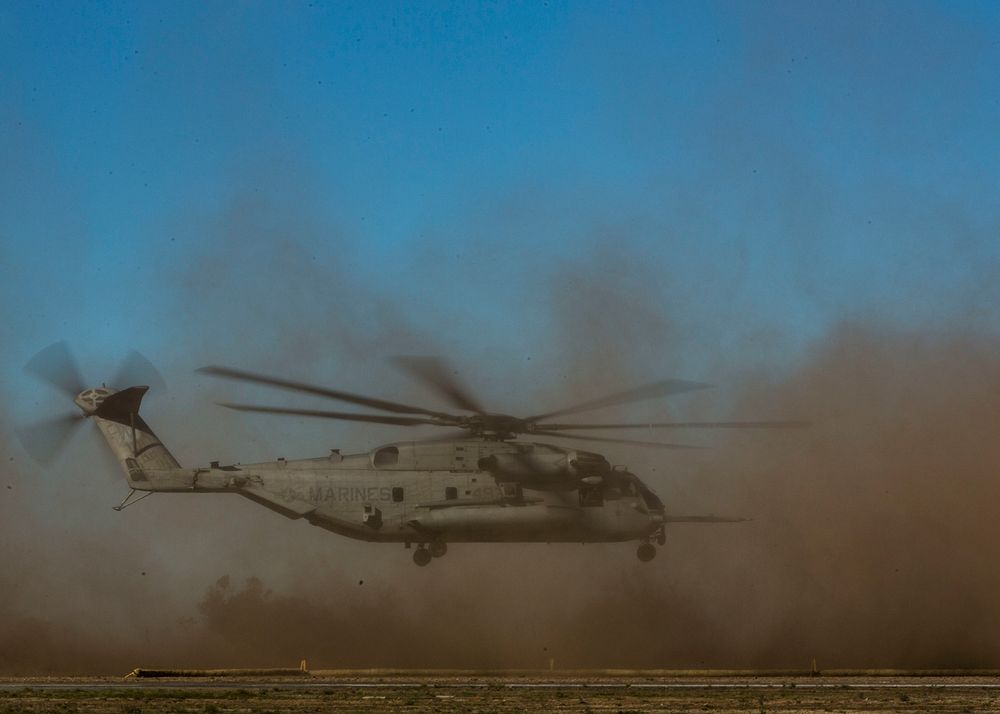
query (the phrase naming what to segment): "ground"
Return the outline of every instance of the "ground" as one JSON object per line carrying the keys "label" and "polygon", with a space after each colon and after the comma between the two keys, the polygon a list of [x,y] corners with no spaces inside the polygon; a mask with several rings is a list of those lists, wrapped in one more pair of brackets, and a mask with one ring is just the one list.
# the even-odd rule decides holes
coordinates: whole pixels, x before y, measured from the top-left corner
{"label": "ground", "polygon": [[252,678],[148,679],[127,678],[0,679],[0,712],[156,713],[161,712],[292,712],[358,711],[465,712],[652,712],[808,712],[823,711],[908,712],[912,711],[963,712],[1000,711],[1000,677],[912,677],[706,676],[508,675],[402,675],[378,676],[340,673],[334,676],[311,676],[268,679]]}

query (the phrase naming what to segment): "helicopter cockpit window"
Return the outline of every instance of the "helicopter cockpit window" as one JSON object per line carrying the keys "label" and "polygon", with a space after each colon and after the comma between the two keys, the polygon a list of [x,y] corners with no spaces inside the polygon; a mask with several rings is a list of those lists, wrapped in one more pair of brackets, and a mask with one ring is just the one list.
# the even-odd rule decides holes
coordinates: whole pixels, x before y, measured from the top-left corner
{"label": "helicopter cockpit window", "polygon": [[393,466],[398,463],[399,455],[399,451],[397,447],[393,446],[389,446],[379,449],[375,454],[373,460],[373,464],[376,468]]}
{"label": "helicopter cockpit window", "polygon": [[608,500],[616,500],[622,498],[623,492],[622,485],[617,483],[610,483],[605,485],[603,492],[604,498]]}
{"label": "helicopter cockpit window", "polygon": [[625,477],[621,477],[616,474],[612,473],[605,478],[604,483],[603,495],[605,499],[612,500],[619,499],[623,497],[633,497],[637,495],[634,483],[630,478]]}
{"label": "helicopter cockpit window", "polygon": [[662,501],[647,487],[639,482],[638,487],[639,492],[649,509],[659,511],[663,511],[664,505]]}
{"label": "helicopter cockpit window", "polygon": [[595,507],[602,506],[604,502],[601,486],[582,486],[579,490],[580,505],[584,507]]}

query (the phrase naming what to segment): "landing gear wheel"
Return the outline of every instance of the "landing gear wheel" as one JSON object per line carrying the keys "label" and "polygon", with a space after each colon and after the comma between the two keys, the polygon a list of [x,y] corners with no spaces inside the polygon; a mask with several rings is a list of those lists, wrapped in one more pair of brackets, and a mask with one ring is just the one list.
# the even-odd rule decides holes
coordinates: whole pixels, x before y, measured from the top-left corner
{"label": "landing gear wheel", "polygon": [[439,558],[445,555],[447,551],[447,543],[440,541],[432,542],[429,548],[430,555],[435,558]]}
{"label": "landing gear wheel", "polygon": [[665,545],[666,539],[665,533],[665,529],[661,527],[656,536],[657,543],[661,546]]}
{"label": "landing gear wheel", "polygon": [[637,550],[637,556],[641,562],[646,562],[651,561],[656,555],[656,548],[650,543],[642,543]]}
{"label": "landing gear wheel", "polygon": [[412,557],[415,564],[422,567],[428,565],[433,558],[429,550],[423,547],[418,547],[414,552]]}

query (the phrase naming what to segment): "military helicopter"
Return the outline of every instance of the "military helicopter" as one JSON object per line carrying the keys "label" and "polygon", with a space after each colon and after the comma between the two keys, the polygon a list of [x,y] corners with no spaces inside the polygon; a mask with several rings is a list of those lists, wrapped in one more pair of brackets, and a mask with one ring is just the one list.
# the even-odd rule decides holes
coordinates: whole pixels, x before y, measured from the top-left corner
{"label": "military helicopter", "polygon": [[663,501],[635,474],[592,451],[518,439],[542,437],[671,449],[690,448],[683,445],[579,434],[578,430],[698,428],[782,428],[802,425],[792,421],[585,423],[552,421],[559,417],[702,389],[709,385],[672,378],[526,417],[489,412],[453,375],[443,360],[433,357],[400,357],[395,364],[430,389],[461,414],[405,404],[229,367],[209,366],[198,371],[213,377],[331,399],[382,413],[348,412],[228,403],[221,405],[237,411],[411,427],[432,426],[451,428],[450,433],[429,439],[389,443],[364,453],[344,454],[335,449],[323,457],[255,463],[183,468],[138,413],[149,384],[164,384],[150,362],[133,352],[111,382],[117,386],[144,381],[147,385],[86,388],[66,343],[56,343],[34,357],[25,369],[66,393],[83,413],[51,420],[19,432],[28,451],[41,460],[56,454],[74,424],[88,418],[96,424],[124,472],[131,491],[115,509],[119,511],[156,492],[236,493],[280,514],[354,539],[415,545],[413,561],[421,567],[446,554],[449,544],[487,542],[638,542],[637,557],[646,563],[656,556],[655,544],[664,545],[666,524],[682,522],[739,522],[742,518],[667,515]]}

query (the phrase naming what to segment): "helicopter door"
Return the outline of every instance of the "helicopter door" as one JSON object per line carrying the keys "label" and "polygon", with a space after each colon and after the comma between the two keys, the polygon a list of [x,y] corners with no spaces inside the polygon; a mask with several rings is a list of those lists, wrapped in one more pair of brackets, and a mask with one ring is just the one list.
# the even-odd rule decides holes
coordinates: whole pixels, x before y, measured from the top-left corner
{"label": "helicopter door", "polygon": [[382,511],[371,503],[365,503],[363,506],[363,521],[365,525],[377,531],[383,525]]}

